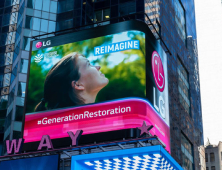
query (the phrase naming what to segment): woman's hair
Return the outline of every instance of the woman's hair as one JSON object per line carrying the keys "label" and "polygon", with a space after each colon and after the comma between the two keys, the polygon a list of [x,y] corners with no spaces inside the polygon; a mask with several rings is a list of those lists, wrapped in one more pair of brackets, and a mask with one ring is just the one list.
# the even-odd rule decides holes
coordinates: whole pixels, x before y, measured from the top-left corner
{"label": "woman's hair", "polygon": [[[79,55],[79,54],[75,53],[71,53],[63,58],[51,68],[46,77],[44,85],[44,95],[42,100],[37,105],[35,108],[35,111],[40,111],[66,107],[84,104],[83,99],[81,99],[72,87],[71,84],[72,81],[78,81],[80,77],[79,69],[77,65],[77,59]],[[46,106],[47,103],[47,108]]]}

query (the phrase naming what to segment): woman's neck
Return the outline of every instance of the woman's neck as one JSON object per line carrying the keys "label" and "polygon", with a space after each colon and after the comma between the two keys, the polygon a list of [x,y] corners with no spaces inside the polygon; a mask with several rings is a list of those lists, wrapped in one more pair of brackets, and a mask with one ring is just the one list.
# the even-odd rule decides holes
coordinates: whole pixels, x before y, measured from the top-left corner
{"label": "woman's neck", "polygon": [[87,104],[91,103],[95,103],[96,97],[98,93],[88,94],[90,93],[82,92],[80,95],[81,98],[84,99],[84,103]]}

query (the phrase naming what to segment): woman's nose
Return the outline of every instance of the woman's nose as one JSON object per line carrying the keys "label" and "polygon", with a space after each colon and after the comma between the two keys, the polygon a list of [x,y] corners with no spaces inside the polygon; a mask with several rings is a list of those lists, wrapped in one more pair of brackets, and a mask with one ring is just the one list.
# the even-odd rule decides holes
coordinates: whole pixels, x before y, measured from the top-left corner
{"label": "woman's nose", "polygon": [[99,66],[95,66],[98,71],[102,68]]}

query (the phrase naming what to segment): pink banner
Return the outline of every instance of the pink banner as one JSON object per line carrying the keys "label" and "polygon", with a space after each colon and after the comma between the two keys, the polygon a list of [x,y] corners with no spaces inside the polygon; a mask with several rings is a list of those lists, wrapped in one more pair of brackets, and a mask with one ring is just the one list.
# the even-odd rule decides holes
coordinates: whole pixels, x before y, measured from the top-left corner
{"label": "pink banner", "polygon": [[140,127],[143,123],[143,121],[154,126],[154,128],[150,131],[152,135],[158,136],[162,142],[166,145],[166,149],[170,152],[170,131],[169,127],[148,102],[145,100],[137,98],[127,98],[129,99],[118,100],[114,101],[83,106],[58,110],[28,114],[25,117],[24,135],[25,143],[37,141],[41,140],[42,135],[49,135],[51,139],[69,137],[67,133],[69,131],[75,132],[78,130],[83,130],[83,134],[90,134],[118,130]]}

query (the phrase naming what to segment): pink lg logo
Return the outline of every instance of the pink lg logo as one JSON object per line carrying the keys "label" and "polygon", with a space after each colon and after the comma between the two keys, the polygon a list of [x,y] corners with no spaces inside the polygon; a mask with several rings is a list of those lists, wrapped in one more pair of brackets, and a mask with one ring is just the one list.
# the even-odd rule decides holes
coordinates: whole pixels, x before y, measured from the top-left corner
{"label": "pink lg logo", "polygon": [[38,42],[37,44],[36,42],[36,48],[41,48],[42,46],[42,42]]}
{"label": "pink lg logo", "polygon": [[163,92],[165,85],[165,79],[163,65],[161,59],[159,55],[155,50],[152,54],[152,68],[153,74],[155,81],[156,84],[160,92]]}

